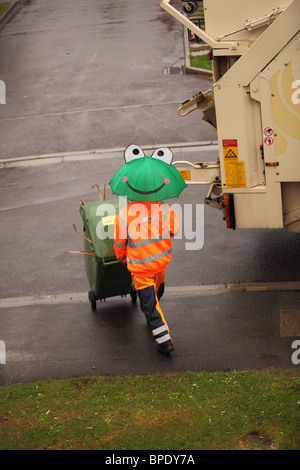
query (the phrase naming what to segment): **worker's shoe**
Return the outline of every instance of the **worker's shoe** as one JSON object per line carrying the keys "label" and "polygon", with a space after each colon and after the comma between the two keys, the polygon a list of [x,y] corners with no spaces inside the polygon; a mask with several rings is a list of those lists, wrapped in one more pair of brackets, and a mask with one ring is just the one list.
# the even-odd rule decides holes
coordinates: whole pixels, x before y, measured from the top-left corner
{"label": "worker's shoe", "polygon": [[165,355],[169,355],[173,350],[174,352],[174,346],[172,344],[166,345],[164,345],[158,344],[158,351],[163,354]]}

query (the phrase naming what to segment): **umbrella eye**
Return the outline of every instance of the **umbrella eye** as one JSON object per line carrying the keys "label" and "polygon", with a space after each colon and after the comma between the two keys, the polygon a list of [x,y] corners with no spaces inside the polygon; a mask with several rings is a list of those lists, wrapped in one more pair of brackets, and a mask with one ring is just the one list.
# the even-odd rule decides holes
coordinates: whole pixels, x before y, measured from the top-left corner
{"label": "umbrella eye", "polygon": [[142,149],[138,146],[134,144],[131,144],[126,148],[124,154],[126,164],[127,163],[133,160],[140,158],[145,157],[145,155]]}
{"label": "umbrella eye", "polygon": [[157,158],[155,159],[161,160],[170,165],[172,162],[173,155],[172,154],[171,150],[168,148],[160,148],[156,150],[155,150],[153,154],[152,153],[152,158]]}

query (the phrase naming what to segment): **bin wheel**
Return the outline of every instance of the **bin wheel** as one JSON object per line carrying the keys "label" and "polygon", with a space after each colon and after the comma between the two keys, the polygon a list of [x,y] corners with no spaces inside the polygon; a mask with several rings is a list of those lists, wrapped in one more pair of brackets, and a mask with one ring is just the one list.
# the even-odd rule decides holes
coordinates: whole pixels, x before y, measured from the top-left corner
{"label": "bin wheel", "polygon": [[89,300],[91,304],[91,309],[94,311],[96,311],[96,297],[93,291],[89,291],[88,296]]}
{"label": "bin wheel", "polygon": [[136,303],[137,299],[137,293],[134,287],[131,287],[130,291],[130,295],[131,297],[132,303]]}

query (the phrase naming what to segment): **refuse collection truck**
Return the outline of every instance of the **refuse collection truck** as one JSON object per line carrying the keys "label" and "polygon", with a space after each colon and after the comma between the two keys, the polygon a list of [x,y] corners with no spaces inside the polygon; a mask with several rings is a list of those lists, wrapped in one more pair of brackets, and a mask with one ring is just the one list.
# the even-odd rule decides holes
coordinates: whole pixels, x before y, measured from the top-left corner
{"label": "refuse collection truck", "polygon": [[207,182],[210,188],[204,203],[222,210],[228,228],[261,228],[276,229],[285,227],[290,232],[300,232],[300,23],[300,0],[206,0],[197,3],[203,7],[205,30],[198,27],[191,16],[173,7],[168,0],[160,0],[160,6],[180,22],[208,46],[209,56],[212,60],[213,78],[211,92],[200,93],[183,105],[186,109],[192,101],[196,104],[196,108],[204,108],[203,115],[217,129],[219,157],[217,162],[197,162],[179,168],[187,183]]}

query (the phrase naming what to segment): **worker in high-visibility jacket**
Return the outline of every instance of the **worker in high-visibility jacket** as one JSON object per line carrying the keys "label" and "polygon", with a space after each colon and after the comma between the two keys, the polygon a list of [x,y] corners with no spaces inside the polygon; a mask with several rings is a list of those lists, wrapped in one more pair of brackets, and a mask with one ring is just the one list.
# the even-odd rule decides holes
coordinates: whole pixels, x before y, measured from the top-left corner
{"label": "worker in high-visibility jacket", "polygon": [[134,201],[120,210],[116,217],[114,237],[114,249],[117,257],[122,263],[127,263],[127,267],[131,274],[141,304],[141,308],[145,315],[147,322],[151,327],[153,336],[158,344],[158,350],[164,354],[169,354],[174,348],[169,329],[160,306],[159,301],[164,291],[166,268],[171,259],[172,243],[172,238],[179,228],[179,218],[176,212],[165,203],[144,201],[140,202]]}

